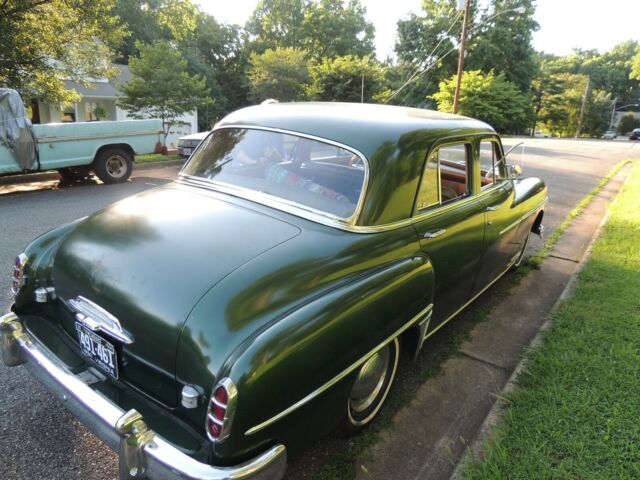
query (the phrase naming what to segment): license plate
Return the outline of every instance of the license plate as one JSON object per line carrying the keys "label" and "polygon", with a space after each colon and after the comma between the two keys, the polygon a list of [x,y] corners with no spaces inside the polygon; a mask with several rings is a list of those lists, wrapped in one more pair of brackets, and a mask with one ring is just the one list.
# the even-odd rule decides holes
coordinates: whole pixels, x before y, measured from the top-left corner
{"label": "license plate", "polygon": [[103,370],[114,378],[118,379],[117,354],[113,345],[94,333],[78,322],[75,325],[82,354],[93,361]]}

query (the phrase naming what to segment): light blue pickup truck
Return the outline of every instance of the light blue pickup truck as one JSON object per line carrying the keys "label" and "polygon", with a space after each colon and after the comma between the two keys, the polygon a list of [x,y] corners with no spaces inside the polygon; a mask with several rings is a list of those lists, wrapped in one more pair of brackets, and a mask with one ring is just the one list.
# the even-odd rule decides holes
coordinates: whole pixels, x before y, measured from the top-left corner
{"label": "light blue pickup truck", "polygon": [[161,120],[134,120],[32,125],[27,116],[21,98],[15,90],[0,87],[0,175],[49,170],[56,170],[66,179],[73,180],[85,177],[93,172],[105,183],[119,183],[127,180],[132,173],[134,154],[152,153],[158,140],[158,134],[162,129]]}

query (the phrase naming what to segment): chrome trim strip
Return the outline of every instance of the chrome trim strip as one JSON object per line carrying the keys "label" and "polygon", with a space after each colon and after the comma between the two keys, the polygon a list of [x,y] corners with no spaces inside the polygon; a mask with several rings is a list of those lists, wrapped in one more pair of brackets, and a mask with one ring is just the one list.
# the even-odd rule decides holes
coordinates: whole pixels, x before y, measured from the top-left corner
{"label": "chrome trim strip", "polygon": [[97,138],[105,138],[126,137],[148,135],[158,135],[158,131],[152,130],[147,131],[104,133],[94,134],[78,137],[80,136],[68,136],[64,137],[52,136],[36,137],[37,144],[42,144],[53,143],[65,141],[79,141]]}
{"label": "chrome trim strip", "polygon": [[283,411],[259,424],[252,427],[245,432],[245,435],[251,435],[263,429],[281,419],[290,413],[312,400],[344,378],[364,363],[368,358],[386,345],[391,341],[416,323],[432,310],[434,304],[430,304],[394,333],[347,368],[317,389]]}
{"label": "chrome trim strip", "polygon": [[[365,167],[362,187],[358,201],[352,215],[347,218],[338,217],[327,212],[316,210],[301,204],[277,197],[270,196],[256,191],[233,186],[198,177],[187,175],[183,173],[189,162],[184,165],[179,173],[179,179],[184,178],[204,180],[205,185],[219,188],[224,186],[232,190],[224,192],[278,209],[306,218],[305,214],[309,212],[330,218],[333,222],[342,223],[346,225],[355,225],[363,208],[364,200],[368,187],[370,166],[367,157],[360,151],[350,146],[328,139],[304,133],[284,129],[260,126],[230,124],[215,127],[211,133],[224,129],[261,130],[304,138],[335,146],[346,150],[360,157]],[[259,199],[267,197],[270,203],[265,203]],[[258,195],[245,196],[248,192],[253,192]],[[318,222],[317,218],[307,218],[312,221]],[[204,139],[197,148],[198,151],[204,142]],[[280,207],[285,205],[286,209]],[[294,211],[287,210],[294,209]]]}
{"label": "chrome trim strip", "polygon": [[[173,446],[148,427],[143,417],[133,409],[126,412],[83,382],[75,375],[54,355],[35,341],[25,332],[19,319],[13,312],[0,318],[0,330],[3,340],[1,347],[3,355],[18,352],[21,360],[35,377],[82,423],[110,447],[118,451],[121,471],[129,474],[134,466],[144,466],[138,478],[208,480],[274,480],[283,478],[286,468],[286,448],[281,444],[277,444],[252,459],[237,465],[221,467],[199,462]],[[130,478],[125,475],[119,478]]]}

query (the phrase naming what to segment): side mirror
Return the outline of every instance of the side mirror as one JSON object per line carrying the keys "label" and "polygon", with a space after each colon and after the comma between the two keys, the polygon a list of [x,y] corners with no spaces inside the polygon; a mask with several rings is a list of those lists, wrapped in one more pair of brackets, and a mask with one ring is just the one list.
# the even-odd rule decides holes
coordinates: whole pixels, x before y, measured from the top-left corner
{"label": "side mirror", "polygon": [[521,176],[523,171],[524,163],[524,142],[519,142],[508,150],[505,155],[505,160],[508,155],[518,147],[522,147],[521,151],[521,155],[520,164],[507,164],[510,178],[515,178]]}
{"label": "side mirror", "polygon": [[522,168],[520,165],[514,164],[510,164],[508,165],[509,171],[509,176],[513,178],[518,177],[522,175]]}

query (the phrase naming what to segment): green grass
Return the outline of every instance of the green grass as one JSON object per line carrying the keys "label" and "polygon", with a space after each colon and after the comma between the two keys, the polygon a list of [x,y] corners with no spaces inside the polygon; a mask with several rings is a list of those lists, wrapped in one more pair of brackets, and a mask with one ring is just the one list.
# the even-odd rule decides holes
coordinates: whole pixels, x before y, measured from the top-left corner
{"label": "green grass", "polygon": [[525,371],[517,378],[517,387],[507,398],[502,424],[494,433],[494,438],[485,445],[484,458],[476,464],[468,463],[463,476],[472,479],[640,479],[640,163],[637,163],[626,186],[610,208],[608,221],[594,247],[593,252],[577,279],[575,294],[564,302],[552,316],[552,325],[543,342],[529,353]]}
{"label": "green grass", "polygon": [[182,158],[178,155],[173,155],[151,154],[145,154],[141,155],[135,155],[135,164],[145,163],[149,163],[167,161],[175,160],[179,160]]}
{"label": "green grass", "polygon": [[624,159],[614,166],[609,172],[588,195],[584,197],[578,205],[569,213],[565,219],[554,231],[547,240],[542,248],[534,255],[528,259],[527,266],[534,268],[538,268],[543,260],[548,256],[556,242],[564,233],[571,223],[573,219],[580,215],[584,209],[591,201],[609,182],[618,172],[624,166],[630,161]]}

